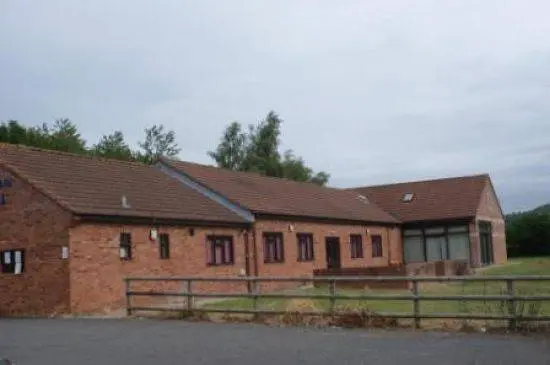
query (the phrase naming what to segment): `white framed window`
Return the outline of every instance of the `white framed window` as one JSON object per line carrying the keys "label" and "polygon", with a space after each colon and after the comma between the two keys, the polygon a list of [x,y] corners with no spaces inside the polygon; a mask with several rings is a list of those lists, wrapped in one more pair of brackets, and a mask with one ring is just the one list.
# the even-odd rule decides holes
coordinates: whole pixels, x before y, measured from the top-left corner
{"label": "white framed window", "polygon": [[25,252],[23,249],[17,249],[13,250],[5,250],[0,252],[0,260],[1,272],[5,274],[20,274],[24,272]]}

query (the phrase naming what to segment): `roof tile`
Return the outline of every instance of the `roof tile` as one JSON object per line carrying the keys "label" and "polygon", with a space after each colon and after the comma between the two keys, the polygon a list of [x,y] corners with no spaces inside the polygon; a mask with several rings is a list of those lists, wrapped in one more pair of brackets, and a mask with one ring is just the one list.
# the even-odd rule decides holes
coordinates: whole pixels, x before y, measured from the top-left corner
{"label": "roof tile", "polygon": [[162,163],[186,174],[199,183],[224,196],[236,204],[246,208],[254,213],[287,216],[297,216],[317,218],[387,223],[397,223],[397,220],[374,204],[362,201],[356,192],[333,188],[323,187],[310,183],[299,182],[273,177],[268,177],[253,173],[245,172],[238,172],[226,169],[186,162],[163,159]]}
{"label": "roof tile", "polygon": [[[152,166],[137,163],[101,158],[6,144],[0,144],[0,162],[20,176],[68,209],[77,214],[125,216],[165,219],[237,223],[244,223],[243,218],[165,174]],[[127,198],[130,208],[122,208],[122,196]]]}
{"label": "roof tile", "polygon": [[[438,220],[474,217],[480,202],[483,190],[490,180],[489,174],[457,177],[374,186],[361,187],[352,189],[367,197],[372,201],[404,222]],[[413,193],[412,201],[406,202],[402,199],[406,193]]]}

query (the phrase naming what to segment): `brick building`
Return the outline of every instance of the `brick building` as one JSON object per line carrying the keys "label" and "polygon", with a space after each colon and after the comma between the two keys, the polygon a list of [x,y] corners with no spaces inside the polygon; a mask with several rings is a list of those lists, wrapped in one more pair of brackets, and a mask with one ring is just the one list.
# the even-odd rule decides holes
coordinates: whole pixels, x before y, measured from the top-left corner
{"label": "brick building", "polygon": [[458,259],[467,260],[475,267],[497,263],[504,263],[507,259],[505,237],[505,223],[504,216],[490,177],[486,174],[480,175],[421,181],[357,188],[355,190],[400,220],[403,237],[403,258],[405,263]]}
{"label": "brick building", "polygon": [[[315,269],[383,266],[404,261],[403,234],[401,217],[390,210],[353,190],[336,189],[182,162],[163,160],[152,166],[10,145],[0,145],[0,293],[0,316],[22,314],[57,315],[69,313],[108,312],[123,306],[123,276],[224,276],[247,275],[310,276]],[[478,216],[493,217],[498,202],[491,189],[484,198]],[[497,237],[491,244],[494,261],[505,260],[504,242]],[[229,284],[205,284],[202,289],[237,290]],[[490,233],[501,235],[498,227]],[[469,230],[472,241],[476,231]]]}

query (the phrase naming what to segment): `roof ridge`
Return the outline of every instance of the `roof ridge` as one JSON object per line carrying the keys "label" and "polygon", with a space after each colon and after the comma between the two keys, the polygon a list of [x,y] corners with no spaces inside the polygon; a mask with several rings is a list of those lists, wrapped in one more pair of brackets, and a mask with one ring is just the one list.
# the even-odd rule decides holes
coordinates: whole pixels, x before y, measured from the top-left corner
{"label": "roof ridge", "polygon": [[13,144],[4,142],[0,142],[0,150],[8,148],[14,150],[18,149],[21,150],[34,151],[42,153],[48,153],[54,155],[60,155],[73,157],[78,158],[94,160],[103,162],[135,165],[142,166],[152,166],[141,162],[133,161],[121,160],[113,158],[87,154],[80,154],[76,153],[43,148],[21,144]]}
{"label": "roof ridge", "polygon": [[478,174],[465,175],[457,176],[453,176],[441,178],[436,178],[424,179],[409,181],[400,182],[394,183],[380,184],[361,186],[344,189],[347,190],[354,190],[370,188],[391,187],[401,185],[407,185],[419,183],[427,183],[445,181],[452,180],[465,179],[482,178],[480,177],[486,178],[490,177],[489,173],[480,173]]}

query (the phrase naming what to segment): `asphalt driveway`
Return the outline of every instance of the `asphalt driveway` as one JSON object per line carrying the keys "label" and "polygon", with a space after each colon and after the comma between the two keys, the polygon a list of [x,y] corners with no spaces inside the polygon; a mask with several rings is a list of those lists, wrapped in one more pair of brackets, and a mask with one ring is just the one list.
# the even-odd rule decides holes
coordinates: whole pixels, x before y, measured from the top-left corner
{"label": "asphalt driveway", "polygon": [[352,364],[407,365],[458,364],[462,365],[479,364],[550,364],[550,342],[544,338],[479,334],[449,334],[441,333],[351,330],[333,329],[275,328],[261,325],[196,323],[161,320],[79,319],[11,319],[0,320],[0,356],[11,360],[17,365],[51,364],[106,365],[114,364],[133,365],[213,364],[266,365],[299,364],[331,365]]}

